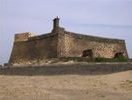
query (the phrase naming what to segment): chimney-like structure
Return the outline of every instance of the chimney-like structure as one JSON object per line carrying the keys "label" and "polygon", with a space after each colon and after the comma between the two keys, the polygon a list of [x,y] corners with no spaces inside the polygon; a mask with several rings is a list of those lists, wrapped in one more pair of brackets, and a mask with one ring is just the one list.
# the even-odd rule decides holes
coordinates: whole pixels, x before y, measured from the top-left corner
{"label": "chimney-like structure", "polygon": [[53,31],[56,32],[59,30],[59,20],[58,16],[54,19],[53,20]]}

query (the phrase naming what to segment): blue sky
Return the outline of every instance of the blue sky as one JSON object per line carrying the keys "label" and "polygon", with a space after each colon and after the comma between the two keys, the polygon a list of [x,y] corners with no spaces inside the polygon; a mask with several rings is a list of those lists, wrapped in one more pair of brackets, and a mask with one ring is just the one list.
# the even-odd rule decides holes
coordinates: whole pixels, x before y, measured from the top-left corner
{"label": "blue sky", "polygon": [[36,34],[37,35],[46,33],[51,31],[52,29],[52,21],[54,17],[59,16],[60,18],[60,25],[66,29],[66,30],[80,33],[85,34],[97,36],[101,36],[105,37],[114,38],[125,39],[129,56],[130,57],[132,57],[132,45],[131,47],[132,39],[132,0],[0,0],[0,64],[7,62],[10,56],[11,51],[13,46],[14,34],[24,32],[31,32]]}

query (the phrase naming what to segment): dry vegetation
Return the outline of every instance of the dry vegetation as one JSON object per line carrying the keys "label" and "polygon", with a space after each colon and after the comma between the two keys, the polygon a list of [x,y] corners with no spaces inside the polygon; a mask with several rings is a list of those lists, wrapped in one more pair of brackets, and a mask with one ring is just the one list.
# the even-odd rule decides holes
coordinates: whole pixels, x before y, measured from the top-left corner
{"label": "dry vegetation", "polygon": [[[23,72],[19,72],[18,70],[15,70],[10,73],[6,72],[2,72],[2,70],[0,70],[0,100],[132,100],[132,70],[121,72],[108,73],[108,74],[102,72],[99,74],[94,73],[94,74],[87,73],[83,74],[75,73],[71,73],[72,71],[68,73],[61,73],[57,72],[58,68],[55,73],[54,71],[50,71],[50,74],[45,74],[47,69],[38,68],[40,69],[35,68],[33,72],[33,70],[28,70],[29,74],[26,73],[28,72],[24,72],[25,70],[22,70]],[[18,73],[16,72],[14,71],[18,71]],[[43,72],[44,74],[41,73]],[[3,73],[8,73],[6,74]]]}

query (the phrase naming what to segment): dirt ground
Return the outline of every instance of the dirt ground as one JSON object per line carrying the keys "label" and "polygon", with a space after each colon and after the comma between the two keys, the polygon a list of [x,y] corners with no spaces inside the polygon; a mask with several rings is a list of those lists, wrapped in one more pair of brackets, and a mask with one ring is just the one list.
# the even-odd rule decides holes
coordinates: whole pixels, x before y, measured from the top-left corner
{"label": "dirt ground", "polygon": [[39,75],[18,75],[16,74],[12,75],[8,74],[4,75],[5,74],[0,74],[0,100],[132,100],[132,70],[128,70],[130,71],[117,72],[106,74],[84,74],[86,75],[80,74],[63,74]]}

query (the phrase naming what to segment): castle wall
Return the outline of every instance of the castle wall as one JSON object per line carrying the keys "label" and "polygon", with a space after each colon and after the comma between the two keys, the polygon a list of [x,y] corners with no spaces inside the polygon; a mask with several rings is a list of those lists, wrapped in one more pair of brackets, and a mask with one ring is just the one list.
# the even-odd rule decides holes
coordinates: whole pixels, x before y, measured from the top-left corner
{"label": "castle wall", "polygon": [[[102,39],[102,38],[93,37],[82,35],[77,34],[63,31],[64,32],[58,33],[54,33],[44,34],[44,35],[25,38],[25,35],[21,35],[20,37],[20,41],[18,37],[15,40],[11,56],[9,62],[9,63],[18,64],[29,64],[35,62],[35,63],[38,62],[38,63],[46,59],[61,57],[82,57],[85,50],[91,50],[93,53],[92,57],[99,57],[108,58],[112,58],[114,57],[116,53],[121,52],[125,53],[123,54],[126,58],[128,57],[127,52],[125,45],[125,41],[123,40],[105,39],[107,38]],[[21,37],[22,36],[24,36],[24,38]],[[26,39],[28,40],[25,40]]]}
{"label": "castle wall", "polygon": [[28,56],[29,56],[27,47],[28,47],[27,43],[24,41],[25,42],[22,41],[20,42],[14,42],[14,43],[11,55],[9,61],[9,63],[20,63],[21,61],[21,63],[27,60],[28,62]]}
{"label": "castle wall", "polygon": [[114,54],[123,54],[127,59],[128,57],[127,51],[126,49],[124,40],[113,39],[109,39],[100,37],[96,37],[92,36],[77,34],[78,33],[69,32],[65,31],[65,29],[61,27],[59,27],[59,19],[58,17],[53,20],[53,29],[51,33],[45,34],[38,36],[32,36],[32,34],[28,32],[23,33],[15,35],[15,39],[13,48],[12,53],[10,58],[9,63],[14,64],[26,64],[43,62],[43,60],[52,58],[65,57],[91,57],[96,58],[94,57],[112,58],[116,55]]}
{"label": "castle wall", "polygon": [[29,38],[28,41],[25,41],[15,42],[13,48],[12,53],[10,58],[9,63],[20,63],[25,64],[35,61],[39,62],[40,61],[44,59],[53,58],[57,57],[57,44],[58,38],[57,34],[52,34],[54,35],[49,34],[51,35],[47,35],[34,37]]}
{"label": "castle wall", "polygon": [[33,34],[28,32],[24,32],[26,33],[15,34],[15,42],[26,41],[27,41],[30,36],[31,38]]}
{"label": "castle wall", "polygon": [[66,32],[65,34],[61,34],[60,38],[61,42],[60,42],[62,47],[59,48],[61,48],[60,52],[61,50],[60,56],[63,57],[82,57],[84,49],[85,50],[92,50],[93,54],[93,57],[97,57],[112,58],[114,57],[116,53],[121,52],[123,52],[123,55],[126,57],[128,57],[126,49],[124,40],[105,39],[92,37],[87,37],[79,35],[78,36],[73,33],[70,33]]}

